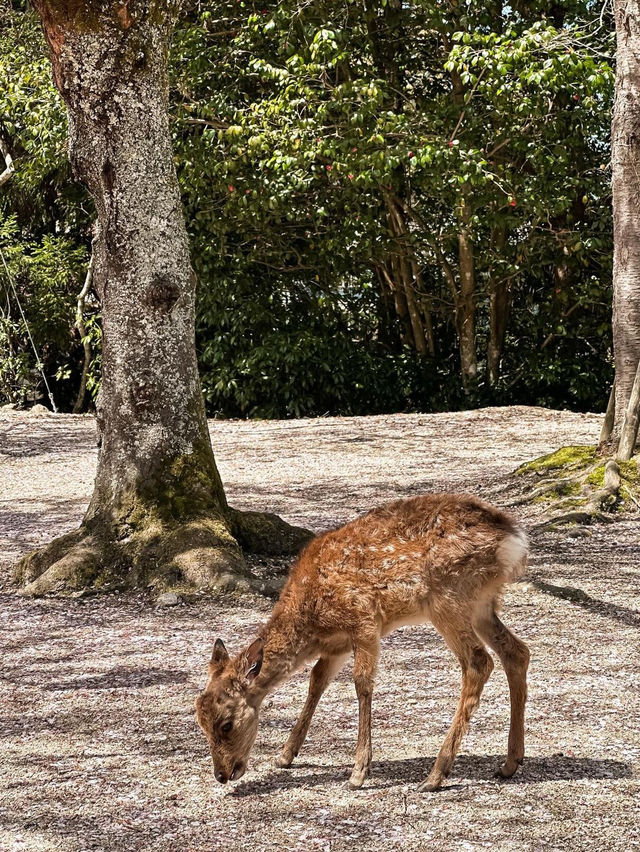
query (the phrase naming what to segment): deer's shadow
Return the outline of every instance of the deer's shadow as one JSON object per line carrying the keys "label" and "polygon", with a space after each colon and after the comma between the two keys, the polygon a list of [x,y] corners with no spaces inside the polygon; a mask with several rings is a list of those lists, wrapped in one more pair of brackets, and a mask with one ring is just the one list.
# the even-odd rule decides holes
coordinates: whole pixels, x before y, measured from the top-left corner
{"label": "deer's shadow", "polygon": [[[607,780],[633,778],[631,765],[623,761],[574,757],[559,754],[540,757],[526,757],[523,765],[512,779],[497,779],[494,775],[504,759],[504,755],[462,755],[457,758],[450,778],[438,792],[466,789],[467,782],[492,781],[497,785],[541,783],[551,781],[590,779]],[[287,769],[274,769],[260,779],[243,782],[234,788],[230,795],[239,798],[276,792],[280,790],[346,783],[352,768],[337,764],[334,769],[306,762],[300,762]],[[365,782],[364,790],[383,789],[406,785],[415,787],[428,775],[435,758],[411,758],[403,760],[373,761],[371,777]]]}

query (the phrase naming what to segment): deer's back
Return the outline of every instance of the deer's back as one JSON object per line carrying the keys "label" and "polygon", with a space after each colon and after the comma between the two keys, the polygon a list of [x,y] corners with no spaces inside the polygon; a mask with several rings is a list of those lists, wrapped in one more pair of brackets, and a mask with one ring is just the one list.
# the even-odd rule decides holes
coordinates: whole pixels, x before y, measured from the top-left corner
{"label": "deer's back", "polygon": [[369,621],[386,632],[399,624],[431,619],[435,610],[463,610],[480,597],[499,594],[502,585],[517,576],[526,556],[526,538],[509,515],[467,494],[428,495],[390,503],[312,541],[294,566],[281,600],[284,605],[289,594],[307,600],[320,629],[335,630],[342,626],[347,632]]}

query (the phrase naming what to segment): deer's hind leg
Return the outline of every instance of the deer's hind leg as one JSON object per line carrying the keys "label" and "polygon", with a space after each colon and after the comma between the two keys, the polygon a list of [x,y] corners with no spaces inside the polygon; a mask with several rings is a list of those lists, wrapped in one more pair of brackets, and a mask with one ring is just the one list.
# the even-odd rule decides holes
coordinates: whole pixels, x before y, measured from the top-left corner
{"label": "deer's hind leg", "polygon": [[505,778],[511,777],[524,760],[524,717],[527,694],[527,672],[530,655],[527,646],[512,633],[501,621],[493,609],[485,613],[473,624],[477,634],[499,657],[505,670],[509,686],[511,711],[507,759],[497,774]]}
{"label": "deer's hind leg", "polygon": [[276,765],[281,768],[286,768],[290,766],[297,755],[306,738],[313,715],[320,699],[327,687],[342,667],[348,655],[344,654],[321,656],[311,671],[308,694],[304,707],[280,755],[276,760]]}
{"label": "deer's hind leg", "polygon": [[483,688],[493,669],[493,661],[469,624],[463,627],[441,619],[432,619],[434,624],[458,659],[462,670],[462,689],[457,709],[451,726],[429,775],[417,788],[421,792],[437,790],[450,773],[462,739],[468,728],[470,720],[478,706]]}

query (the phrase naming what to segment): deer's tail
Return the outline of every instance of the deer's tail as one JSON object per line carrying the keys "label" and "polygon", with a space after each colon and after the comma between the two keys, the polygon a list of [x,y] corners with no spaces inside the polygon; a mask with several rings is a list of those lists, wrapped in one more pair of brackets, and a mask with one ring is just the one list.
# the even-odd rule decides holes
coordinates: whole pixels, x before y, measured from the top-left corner
{"label": "deer's tail", "polygon": [[526,566],[529,553],[529,545],[527,535],[521,527],[514,525],[513,530],[504,537],[497,548],[496,557],[503,570],[504,582],[513,582],[523,575]]}

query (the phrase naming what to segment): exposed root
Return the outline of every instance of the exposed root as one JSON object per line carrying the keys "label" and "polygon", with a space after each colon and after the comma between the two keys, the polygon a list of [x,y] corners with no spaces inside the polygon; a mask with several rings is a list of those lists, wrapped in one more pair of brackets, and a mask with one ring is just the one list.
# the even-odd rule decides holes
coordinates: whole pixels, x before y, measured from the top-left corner
{"label": "exposed root", "polygon": [[91,585],[102,562],[100,547],[94,537],[81,527],[80,529],[55,539],[47,545],[26,555],[14,566],[14,579],[21,584],[25,584],[20,593],[29,596],[77,590]]}
{"label": "exposed root", "polygon": [[50,594],[66,594],[85,589],[104,591],[136,587],[146,588],[156,593],[176,588],[250,591],[254,584],[239,547],[220,521],[215,519],[199,519],[180,525],[162,524],[156,520],[119,539],[117,527],[90,523],[76,531],[55,540],[43,548],[27,555],[15,566],[14,575],[17,582],[24,585],[20,594],[31,596]]}
{"label": "exposed root", "polygon": [[524,505],[531,502],[538,502],[549,499],[555,499],[561,497],[569,497],[573,493],[580,489],[581,481],[582,477],[578,476],[559,479],[552,478],[543,480],[533,491],[527,493],[512,504],[515,506]]}
{"label": "exposed root", "polygon": [[548,518],[540,524],[536,525],[535,529],[551,531],[564,526],[578,525],[589,525],[596,522],[605,523],[611,522],[611,516],[598,512],[592,512],[586,511],[574,511],[560,512]]}
{"label": "exposed root", "polygon": [[230,510],[228,518],[216,514],[185,520],[162,518],[151,512],[137,516],[135,524],[131,524],[131,515],[117,521],[93,518],[74,531],[25,556],[14,568],[15,581],[23,586],[20,593],[29,596],[74,594],[83,590],[106,591],[128,588],[145,588],[155,596],[169,590],[186,593],[201,590],[212,592],[254,592],[272,595],[278,592],[280,580],[264,581],[253,574],[247,565],[240,544],[248,550],[272,554],[295,554],[313,535],[309,532],[287,524],[275,515]]}
{"label": "exposed root", "polygon": [[228,591],[274,594],[280,581],[260,579],[249,569],[242,550],[272,555],[295,555],[312,536],[309,531],[291,526],[274,514],[236,511],[226,505],[208,442],[204,442],[202,447],[190,454],[175,457],[153,476],[121,484],[115,497],[110,486],[96,487],[86,515],[79,529],[24,557],[15,568],[14,575],[25,595],[70,594],[86,590],[98,591],[131,588],[146,589],[155,595],[170,591],[188,593],[196,590],[211,592]]}
{"label": "exposed root", "polygon": [[[529,462],[516,471],[516,475],[525,479],[525,493],[516,501],[516,505],[531,503],[544,503],[548,506],[544,519],[537,527],[543,529],[554,529],[571,525],[612,521],[615,514],[627,511],[636,511],[640,505],[638,498],[638,467],[636,461],[624,462],[599,458],[595,447],[576,446],[563,448],[551,454]],[[541,482],[539,476],[545,476]]]}
{"label": "exposed root", "polygon": [[303,528],[290,525],[284,521],[277,515],[265,512],[242,512],[230,508],[227,515],[232,533],[243,549],[250,552],[271,555],[286,555],[295,556],[315,535],[311,532]]}

